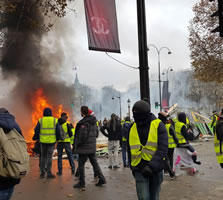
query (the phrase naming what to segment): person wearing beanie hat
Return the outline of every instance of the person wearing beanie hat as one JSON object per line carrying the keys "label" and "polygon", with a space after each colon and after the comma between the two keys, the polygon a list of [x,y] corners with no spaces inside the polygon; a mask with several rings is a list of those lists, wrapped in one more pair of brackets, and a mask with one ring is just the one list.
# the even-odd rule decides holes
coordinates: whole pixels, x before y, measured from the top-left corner
{"label": "person wearing beanie hat", "polygon": [[175,172],[173,170],[173,156],[175,147],[178,145],[178,140],[175,133],[173,125],[169,119],[168,121],[168,114],[164,112],[160,112],[159,114],[158,112],[158,118],[164,123],[167,130],[168,136],[168,153],[166,158],[165,161],[166,167],[165,165],[165,170],[167,170],[172,180],[173,179],[175,178]]}
{"label": "person wearing beanie hat", "polygon": [[161,187],[161,183],[163,182],[163,170],[165,166],[165,157],[167,156],[168,148],[168,137],[167,132],[165,126],[161,120],[156,118],[154,114],[150,112],[150,108],[149,103],[143,100],[139,100],[134,104],[132,109],[134,121],[132,125],[128,134],[127,142],[128,146],[129,161],[131,164],[131,169],[136,182],[136,187],[138,199],[143,199],[158,200]]}
{"label": "person wearing beanie hat", "polygon": [[[197,154],[195,150],[191,144],[189,142],[189,134],[187,133],[186,118],[186,114],[184,112],[180,112],[178,115],[178,119],[176,123],[175,124],[175,130],[177,138],[179,142],[178,148],[177,148],[179,152],[179,148],[185,148],[191,152],[192,153],[191,157],[194,163],[198,165],[202,164],[201,163],[200,161],[197,161]],[[188,154],[189,156],[191,155],[189,154]]]}
{"label": "person wearing beanie hat", "polygon": [[[60,127],[58,121],[58,119],[53,117],[51,108],[44,108],[43,113],[43,117],[39,119],[36,126],[34,130],[34,133],[33,140],[40,140],[41,157],[40,170],[40,178],[44,178],[45,177],[45,173],[47,172],[47,177],[48,179],[55,178],[55,175],[51,173],[52,165],[52,158],[55,144],[60,138]],[[47,170],[46,171],[46,166],[47,166]]]}

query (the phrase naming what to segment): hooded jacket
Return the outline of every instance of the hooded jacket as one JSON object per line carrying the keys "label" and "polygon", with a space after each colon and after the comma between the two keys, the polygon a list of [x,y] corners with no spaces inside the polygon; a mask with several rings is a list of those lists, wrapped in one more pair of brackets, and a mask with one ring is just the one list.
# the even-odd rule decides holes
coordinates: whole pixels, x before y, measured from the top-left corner
{"label": "hooded jacket", "polygon": [[[132,171],[140,171],[147,165],[149,165],[151,168],[153,172],[158,172],[164,169],[165,165],[164,158],[166,157],[168,150],[168,136],[167,131],[164,124],[161,121],[158,128],[158,147],[156,152],[152,158],[152,160],[150,161],[146,161],[142,159],[140,163],[135,167],[131,167]],[[137,126],[137,128],[140,141],[142,145],[145,145],[148,139],[149,132],[151,121],[155,120],[156,118],[154,114],[150,113],[147,120],[146,119],[146,124],[145,124],[141,126]],[[128,139],[127,137],[128,145],[128,153],[129,163],[131,163],[131,156],[129,144],[129,132],[128,134]],[[136,124],[137,125],[137,121]]]}
{"label": "hooded jacket", "polygon": [[[186,126],[184,126],[181,128],[181,133],[187,142],[188,144],[189,139]],[[186,114],[182,112],[178,115],[178,121],[179,121],[185,124],[186,125]]]}
{"label": "hooded jacket", "polygon": [[75,131],[75,137],[74,144],[75,148],[74,152],[78,154],[94,154],[96,151],[96,139],[97,133],[96,118],[93,116],[88,115],[86,116],[78,122]]}
{"label": "hooded jacket", "polygon": [[[40,138],[40,125],[39,120],[34,130],[34,135],[32,139],[35,140],[39,140]],[[49,108],[45,108],[43,112],[43,116],[52,116],[52,110]],[[59,123],[57,123],[56,126],[56,140],[59,140],[60,138],[60,130]]]}
{"label": "hooded jacket", "polygon": [[[108,137],[108,139],[109,141],[114,140],[120,140],[121,138],[121,124],[120,122],[115,115],[116,114],[112,114],[111,116],[111,120],[106,124],[102,126],[100,130],[104,136]],[[106,132],[107,130],[107,134]]]}
{"label": "hooded jacket", "polygon": [[[72,129],[71,124],[67,123],[67,128],[69,137],[71,138],[72,137],[72,133],[71,129],[71,127]],[[64,123],[68,122],[63,118],[60,118],[59,117],[58,122],[61,127]]]}
{"label": "hooded jacket", "polygon": [[[4,132],[7,134],[8,132],[14,128],[22,135],[22,132],[18,124],[16,123],[15,119],[16,118],[12,115],[6,110],[4,113],[0,112],[0,127],[3,128]],[[6,178],[2,178],[1,176],[0,181],[0,190],[4,190],[13,187],[15,185],[20,183],[20,179]]]}

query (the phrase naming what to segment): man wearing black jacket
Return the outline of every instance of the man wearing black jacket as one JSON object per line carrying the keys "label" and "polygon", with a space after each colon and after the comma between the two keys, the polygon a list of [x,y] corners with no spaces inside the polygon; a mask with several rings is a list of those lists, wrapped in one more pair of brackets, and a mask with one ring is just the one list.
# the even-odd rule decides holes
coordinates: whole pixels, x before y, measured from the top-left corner
{"label": "man wearing black jacket", "polygon": [[164,161],[168,151],[168,138],[166,129],[163,123],[158,119],[150,112],[150,107],[148,102],[141,100],[135,103],[132,110],[133,114],[134,121],[135,121],[131,127],[128,137],[128,151],[131,165],[131,169],[136,182],[136,186],[137,194],[139,200],[143,199],[158,200],[159,198],[159,194],[163,180],[163,174],[162,170],[164,169],[165,163]]}
{"label": "man wearing black jacket", "polygon": [[[0,108],[0,128],[3,128],[3,130],[5,133],[6,134],[11,130],[15,128],[22,136],[22,132],[19,126],[16,122],[14,116],[9,113],[7,109],[3,108]],[[0,199],[9,200],[10,200],[13,193],[14,187],[17,184],[19,184],[21,179],[7,178],[0,177]]]}
{"label": "man wearing black jacket", "polygon": [[66,134],[65,139],[63,140],[59,140],[57,145],[58,159],[58,170],[57,175],[62,175],[62,160],[63,150],[64,148],[68,157],[69,162],[71,169],[71,173],[74,174],[75,170],[74,158],[73,157],[71,147],[71,143],[70,145],[72,134],[71,127],[70,123],[67,122],[68,118],[68,117],[67,113],[63,112],[62,114],[61,112],[61,118],[58,119],[58,122]]}
{"label": "man wearing black jacket", "polygon": [[87,106],[82,106],[81,109],[81,116],[83,117],[77,124],[75,132],[75,139],[74,144],[75,148],[74,152],[79,155],[78,165],[79,175],[79,183],[76,184],[72,187],[81,189],[85,188],[85,171],[84,167],[87,160],[89,157],[90,162],[94,169],[94,171],[97,175],[99,179],[98,184],[97,182],[96,186],[101,186],[106,183],[106,182],[105,178],[97,161],[96,154],[96,139],[97,133],[96,118],[93,116],[88,114],[89,110]]}

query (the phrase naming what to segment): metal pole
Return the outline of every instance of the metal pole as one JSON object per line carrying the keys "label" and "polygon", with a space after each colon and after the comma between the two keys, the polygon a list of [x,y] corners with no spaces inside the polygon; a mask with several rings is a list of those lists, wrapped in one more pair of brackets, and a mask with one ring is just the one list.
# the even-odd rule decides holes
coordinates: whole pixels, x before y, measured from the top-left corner
{"label": "metal pole", "polygon": [[150,100],[149,81],[148,62],[147,47],[147,43],[146,24],[146,17],[145,4],[145,0],[137,0],[137,9],[138,29],[138,41],[139,61],[139,65],[140,85],[140,89],[141,99],[146,98],[148,98],[150,105]]}
{"label": "metal pole", "polygon": [[159,92],[160,106],[160,111],[162,111],[162,107],[161,96],[161,83],[160,70],[160,51],[158,51],[158,73],[159,87]]}
{"label": "metal pole", "polygon": [[119,96],[120,106],[120,120],[122,120],[122,116],[121,105],[121,96]]}

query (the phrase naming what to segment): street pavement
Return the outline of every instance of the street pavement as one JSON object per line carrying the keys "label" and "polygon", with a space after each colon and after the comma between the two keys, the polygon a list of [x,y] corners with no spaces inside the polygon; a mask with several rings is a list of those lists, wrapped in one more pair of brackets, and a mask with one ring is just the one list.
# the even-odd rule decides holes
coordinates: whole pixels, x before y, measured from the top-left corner
{"label": "street pavement", "polygon": [[[67,160],[63,160],[64,166],[63,175],[52,180],[44,179],[39,178],[38,158],[31,158],[31,170],[28,176],[22,179],[22,184],[16,185],[12,200],[67,200],[71,199],[86,200],[124,200],[122,199],[131,200],[136,200],[137,198],[135,188],[135,183],[130,171],[129,168],[122,168],[115,170],[111,170],[107,168],[108,164],[108,160],[105,158],[100,158],[98,159],[107,181],[106,185],[102,187],[96,187],[94,181],[92,168],[89,162],[86,163],[86,190],[82,191],[73,188],[73,184],[78,182],[78,179],[71,175],[71,171]],[[170,180],[169,176],[165,176],[160,196],[160,200],[218,200],[223,198],[223,172],[216,160],[213,144],[213,139],[208,142],[196,142],[194,146],[198,153],[199,159],[202,163],[202,165],[197,167],[200,172],[192,176],[184,172],[180,172],[180,175],[174,180]],[[57,161],[53,160],[53,171],[56,175],[57,167]],[[121,163],[121,155],[120,158],[120,167]]]}

